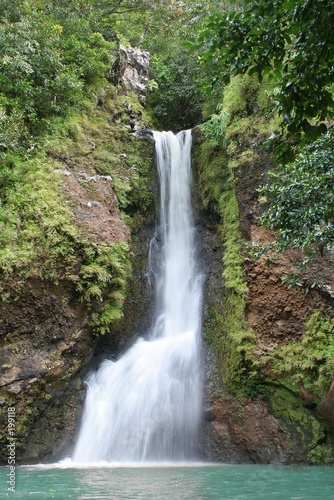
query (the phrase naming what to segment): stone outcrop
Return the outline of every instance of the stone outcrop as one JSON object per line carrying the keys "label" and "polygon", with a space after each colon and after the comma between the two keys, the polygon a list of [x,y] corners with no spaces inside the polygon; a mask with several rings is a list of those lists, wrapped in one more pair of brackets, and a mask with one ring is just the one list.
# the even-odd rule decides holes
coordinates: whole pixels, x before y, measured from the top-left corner
{"label": "stone outcrop", "polygon": [[91,175],[85,172],[77,172],[71,171],[66,168],[58,171],[64,175],[64,189],[71,202],[78,226],[89,232],[91,241],[111,243],[118,241],[130,241],[130,233],[129,228],[122,221],[116,194],[110,187],[112,180],[111,176],[96,175]]}
{"label": "stone outcrop", "polygon": [[270,413],[268,407],[260,400],[245,399],[241,400],[227,396],[222,395],[216,397],[210,411],[206,416],[210,446],[206,451],[210,460],[227,463],[241,463],[280,464],[289,462],[291,446],[287,438],[283,435],[279,420]]}
{"label": "stone outcrop", "polygon": [[149,74],[150,53],[141,49],[135,49],[131,47],[124,48],[126,47],[120,46],[120,73],[119,78],[121,83],[125,86],[127,90],[133,91],[138,97],[141,103],[145,105],[146,99],[147,85]]}

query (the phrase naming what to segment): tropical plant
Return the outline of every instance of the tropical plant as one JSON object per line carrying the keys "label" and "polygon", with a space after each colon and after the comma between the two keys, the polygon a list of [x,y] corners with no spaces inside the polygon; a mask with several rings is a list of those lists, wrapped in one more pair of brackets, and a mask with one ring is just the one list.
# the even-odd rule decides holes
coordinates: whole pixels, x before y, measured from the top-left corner
{"label": "tropical plant", "polygon": [[324,317],[321,312],[317,310],[311,316],[307,324],[307,328],[300,341],[288,344],[280,348],[275,349],[272,353],[263,360],[270,363],[271,368],[274,373],[287,380],[287,384],[297,391],[302,387],[304,387],[313,392],[317,397],[325,395],[329,388],[331,383],[334,366],[334,336],[333,338],[334,326],[333,319],[329,319]]}
{"label": "tropical plant", "polygon": [[[332,49],[334,42],[334,32],[332,28],[334,20],[332,5],[329,0],[276,0],[262,1],[244,0],[243,6],[230,8],[228,12],[217,11],[209,17],[206,23],[200,27],[198,37],[193,40],[196,46],[202,46],[200,57],[212,78],[212,82],[227,83],[232,75],[247,73],[256,74],[261,78],[267,75],[276,82],[280,89],[276,96],[274,103],[282,118],[285,130],[293,141],[299,141],[303,139],[312,140],[326,131],[325,120],[334,114],[334,101],[331,86],[333,82],[332,73],[329,69],[334,65],[334,53]],[[290,144],[285,144],[281,149],[286,148]],[[282,132],[275,137],[282,137]]]}
{"label": "tropical plant", "polygon": [[300,248],[309,253],[316,251],[332,250],[334,243],[334,209],[333,202],[334,180],[334,131],[332,130],[304,149],[297,157],[295,161],[273,170],[269,174],[269,183],[258,190],[263,200],[270,200],[269,207],[260,220],[268,227],[278,231],[276,249],[280,250],[291,247]]}
{"label": "tropical plant", "polygon": [[212,146],[220,146],[226,149],[227,143],[226,139],[224,136],[224,132],[230,120],[230,114],[221,107],[221,105],[217,105],[217,113],[211,115],[209,120],[200,125],[200,129],[203,133],[208,142]]}

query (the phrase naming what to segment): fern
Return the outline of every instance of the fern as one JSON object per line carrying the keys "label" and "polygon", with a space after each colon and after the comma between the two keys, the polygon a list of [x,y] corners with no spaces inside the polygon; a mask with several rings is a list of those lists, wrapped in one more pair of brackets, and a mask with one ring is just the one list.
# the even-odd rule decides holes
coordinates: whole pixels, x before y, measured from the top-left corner
{"label": "fern", "polygon": [[334,369],[334,320],[325,318],[320,311],[315,311],[308,322],[306,330],[300,342],[293,343],[274,350],[272,354],[265,358],[270,362],[272,371],[278,376],[285,378],[293,385],[296,390],[302,385],[320,397],[326,393],[329,388],[331,382]]}

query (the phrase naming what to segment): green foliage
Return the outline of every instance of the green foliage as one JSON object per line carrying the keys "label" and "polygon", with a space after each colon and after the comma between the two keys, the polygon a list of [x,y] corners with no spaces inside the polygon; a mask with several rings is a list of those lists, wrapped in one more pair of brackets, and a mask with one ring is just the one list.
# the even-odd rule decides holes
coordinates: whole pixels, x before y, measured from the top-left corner
{"label": "green foliage", "polygon": [[176,131],[194,127],[201,120],[202,98],[198,89],[197,81],[200,77],[200,68],[196,57],[188,52],[180,45],[181,41],[165,40],[164,54],[160,55],[152,54],[150,73],[157,85],[149,91],[147,102],[152,111],[159,128]]}
{"label": "green foliage", "polygon": [[230,116],[229,113],[222,109],[220,105],[217,108],[218,113],[211,115],[209,120],[204,123],[200,125],[200,129],[203,133],[205,138],[212,147],[219,146],[226,148],[227,146],[227,142],[224,136],[224,132],[230,120]]}
{"label": "green foliage", "polygon": [[[2,95],[6,97],[5,115],[19,123],[22,137],[29,133],[36,137],[51,126],[55,116],[66,116],[74,107],[81,108],[87,91],[94,91],[104,77],[114,78],[118,54],[118,38],[116,31],[121,34],[124,45],[130,40],[133,46],[139,45],[152,52],[151,83],[148,101],[156,116],[158,127],[177,130],[191,127],[198,123],[201,117],[202,97],[197,87],[203,76],[197,57],[182,46],[202,12],[208,12],[215,1],[204,0],[193,5],[190,1],[179,3],[162,0],[153,3],[145,0],[135,2],[126,0],[114,2],[92,0],[73,2],[63,2],[59,0],[26,0],[13,3],[4,0],[0,7],[0,70],[0,101]],[[6,138],[5,145],[12,146],[10,138]]]}
{"label": "green foliage", "polygon": [[202,47],[201,59],[214,81],[227,83],[232,75],[247,73],[256,74],[260,77],[269,76],[280,89],[276,96],[275,104],[286,126],[288,134],[296,140],[305,137],[312,140],[327,129],[323,122],[326,118],[333,115],[334,107],[333,96],[329,88],[332,83],[332,76],[328,69],[333,63],[334,59],[332,48],[334,41],[334,34],[332,29],[333,15],[330,1],[318,0],[310,2],[285,0],[275,0],[255,2],[246,0],[244,8],[240,9],[233,7],[226,13],[218,10],[208,18],[207,22],[199,28],[198,38],[193,41]]}
{"label": "green foliage", "polygon": [[114,45],[103,38],[102,34],[91,30],[89,21],[81,18],[75,20],[71,19],[64,20],[62,28],[64,40],[62,44],[63,59],[66,66],[72,68],[86,84],[90,85],[104,78],[110,70],[113,61],[112,52]]}
{"label": "green foliage", "polygon": [[113,178],[112,185],[114,190],[117,196],[121,208],[125,208],[129,203],[128,195],[131,190],[130,180],[129,178],[115,177]]}
{"label": "green foliage", "polygon": [[275,89],[266,79],[260,84],[256,76],[238,75],[231,78],[230,82],[221,93],[216,93],[215,99],[219,101],[216,107],[221,113],[213,113],[210,107],[204,110],[205,116],[208,112],[210,119],[199,126],[212,146],[219,146],[227,149],[227,153],[231,159],[231,167],[254,163],[258,152],[255,148],[259,149],[278,126],[277,114],[272,112],[271,103]]}
{"label": "green foliage", "polygon": [[260,397],[262,399],[268,399],[270,395],[270,390],[268,386],[262,383],[260,383],[252,378],[249,378],[243,381],[243,391],[246,396],[252,398],[256,398]]}
{"label": "green foliage", "polygon": [[[27,129],[23,121],[23,111],[14,106],[9,112],[6,106],[9,104],[9,100],[3,96],[0,95],[0,152],[4,152],[8,151],[17,152],[21,150],[27,136]],[[2,171],[0,175],[4,175]],[[4,158],[2,153],[2,159]]]}
{"label": "green foliage", "polygon": [[269,183],[258,190],[260,194],[265,200],[271,201],[269,207],[261,219],[262,223],[271,229],[278,230],[276,248],[280,250],[291,247],[300,248],[307,252],[331,250],[334,243],[334,229],[333,225],[334,213],[333,200],[334,180],[334,165],[333,161],[334,149],[334,133],[330,131],[305,149],[297,156],[295,161],[282,167],[277,168],[269,173]]}
{"label": "green foliage", "polygon": [[111,304],[105,304],[101,312],[92,314],[90,324],[93,328],[94,335],[102,335],[106,333],[110,329],[110,325],[116,321],[116,320],[120,320],[123,316],[121,305],[113,301]]}
{"label": "green foliage", "polygon": [[73,216],[64,201],[60,188],[60,180],[58,175],[52,172],[51,168],[39,157],[25,161],[18,158],[7,167],[1,177],[6,176],[2,191],[0,210],[0,223],[1,227],[0,240],[0,270],[7,276],[15,271],[22,275],[57,276],[59,272],[58,265],[64,270],[73,264],[73,256],[78,234],[73,222]]}
{"label": "green foliage", "polygon": [[302,385],[319,398],[323,397],[327,392],[331,384],[334,367],[334,320],[325,318],[320,311],[315,311],[312,315],[307,324],[307,328],[300,341],[288,344],[280,348],[275,349],[272,354],[264,359],[265,362],[269,362],[272,372],[282,380],[286,380],[286,383],[297,392]]}
{"label": "green foliage", "polygon": [[[114,52],[115,43],[104,39],[93,24],[91,19],[85,19],[80,12],[69,9],[66,16],[62,9],[57,8],[52,12],[41,2],[25,1],[19,16],[10,8],[8,14],[0,10],[2,17],[0,28],[0,118],[3,124],[1,143],[5,151],[17,149],[19,144],[26,149],[33,140],[29,135],[39,137],[49,130],[55,117],[68,115],[73,109],[82,107],[88,89],[110,75],[111,66],[115,58]],[[18,133],[16,139],[11,133],[11,126],[16,126]]]}
{"label": "green foliage", "polygon": [[61,48],[62,27],[37,15],[27,16],[17,23],[8,23],[0,25],[0,48],[1,60],[0,93],[6,96],[6,110],[9,115],[15,109],[20,111],[25,121],[33,133],[39,124],[38,120],[46,119],[55,114],[64,114],[70,106],[76,104],[81,97],[82,86],[76,73],[64,63]]}
{"label": "green foliage", "polygon": [[86,256],[78,276],[76,278],[78,291],[82,294],[82,299],[90,308],[92,312],[91,317],[91,325],[95,334],[104,334],[108,329],[112,322],[122,317],[122,308],[125,298],[127,283],[131,270],[129,245],[122,240],[121,242],[111,244],[101,243],[86,248]]}
{"label": "green foliage", "polygon": [[15,22],[19,21],[21,16],[25,12],[26,4],[25,0],[18,0],[14,2],[11,0],[2,0],[0,4],[0,19],[6,19],[11,22]]}

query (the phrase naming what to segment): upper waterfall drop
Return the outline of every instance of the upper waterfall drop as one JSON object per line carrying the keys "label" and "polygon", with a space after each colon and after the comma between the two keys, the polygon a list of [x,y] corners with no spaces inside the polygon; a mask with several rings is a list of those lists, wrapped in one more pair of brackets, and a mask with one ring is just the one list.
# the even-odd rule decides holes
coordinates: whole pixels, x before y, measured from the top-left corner
{"label": "upper waterfall drop", "polygon": [[87,381],[88,388],[80,433],[73,457],[73,462],[94,462],[98,461],[117,462],[180,461],[198,459],[199,436],[202,408],[201,330],[202,292],[201,277],[196,263],[193,219],[191,201],[191,154],[192,136],[190,130],[175,135],[171,132],[154,132],[160,189],[160,220],[158,230],[158,239],[161,250],[161,263],[157,281],[156,318],[147,341],[141,338],[116,362],[104,361],[98,371],[90,376]]}

